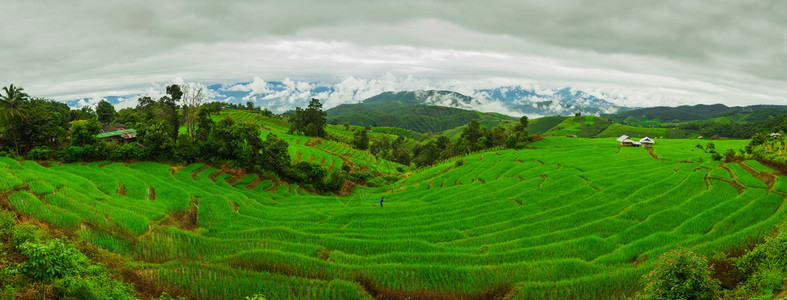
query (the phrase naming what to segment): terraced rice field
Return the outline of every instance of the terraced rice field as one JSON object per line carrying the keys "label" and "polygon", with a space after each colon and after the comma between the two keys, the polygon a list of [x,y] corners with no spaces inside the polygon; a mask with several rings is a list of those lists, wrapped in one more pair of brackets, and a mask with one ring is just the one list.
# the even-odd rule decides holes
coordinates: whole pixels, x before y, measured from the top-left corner
{"label": "terraced rice field", "polygon": [[[382,159],[376,157],[369,152],[355,149],[350,145],[344,142],[317,140],[310,142],[313,138],[305,136],[288,134],[289,125],[286,120],[277,118],[265,117],[260,114],[242,110],[235,110],[229,109],[221,112],[217,119],[228,116],[238,121],[246,121],[258,123],[261,129],[261,137],[266,137],[269,133],[274,133],[289,144],[288,152],[294,163],[303,161],[320,164],[327,170],[340,169],[343,164],[347,163],[357,167],[379,173],[398,173],[397,168],[404,170],[405,166]],[[348,141],[352,141],[353,131],[344,130],[344,126],[328,126],[328,132]],[[384,133],[374,133],[372,137],[388,136],[391,141],[395,140],[398,136]]]}
{"label": "terraced rice field", "polygon": [[[641,275],[649,271],[658,255],[681,244],[705,254],[739,246],[749,238],[764,234],[784,218],[787,177],[752,161],[725,164],[710,160],[710,155],[694,147],[696,140],[657,140],[653,154],[641,148],[619,148],[614,140],[549,137],[532,145],[535,149],[490,151],[448,161],[414,173],[390,186],[373,189],[357,187],[352,196],[341,197],[307,194],[296,186],[264,183],[251,176],[233,179],[199,163],[178,169],[150,162],[130,165],[97,163],[43,167],[33,162],[0,159],[2,203],[22,213],[75,232],[101,246],[139,261],[139,272],[161,284],[185,289],[198,298],[237,298],[263,292],[267,299],[454,298],[563,299],[619,299],[633,292]],[[747,141],[714,141],[718,151],[741,148]],[[335,153],[340,146],[324,142],[318,146]],[[344,152],[344,157],[365,158]],[[384,196],[384,208],[376,203]]]}

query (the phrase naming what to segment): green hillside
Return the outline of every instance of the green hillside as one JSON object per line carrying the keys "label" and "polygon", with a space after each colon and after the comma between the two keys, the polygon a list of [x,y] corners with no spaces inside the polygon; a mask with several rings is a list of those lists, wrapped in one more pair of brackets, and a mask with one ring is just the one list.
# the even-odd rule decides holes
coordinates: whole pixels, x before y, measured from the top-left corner
{"label": "green hillside", "polygon": [[[0,204],[26,216],[32,217],[133,260],[132,267],[144,277],[162,286],[180,289],[193,298],[237,299],[260,292],[270,299],[479,298],[538,299],[620,299],[636,291],[640,277],[653,268],[657,256],[680,245],[705,255],[744,245],[750,238],[765,234],[784,218],[787,178],[752,161],[722,164],[694,146],[696,140],[658,140],[652,155],[642,148],[619,147],[613,138],[595,139],[548,137],[525,150],[501,150],[472,154],[417,171],[389,186],[372,189],[359,187],[348,197],[325,196],[307,193],[296,185],[264,181],[249,175],[239,179],[203,164],[176,167],[152,162],[129,164],[101,162],[42,166],[34,162],[0,158]],[[719,152],[742,148],[748,141],[714,141]],[[341,145],[322,143],[332,153]],[[377,201],[384,196],[384,208]]]}
{"label": "green hillside", "polygon": [[[264,137],[271,133],[275,133],[279,137],[288,142],[289,146],[288,150],[293,162],[305,161],[320,164],[328,171],[341,168],[342,164],[348,163],[379,173],[398,173],[397,168],[405,169],[408,167],[376,157],[367,151],[361,151],[350,146],[352,139],[353,131],[360,127],[356,127],[346,130],[342,125],[329,125],[326,129],[328,133],[339,138],[339,142],[317,139],[307,136],[288,134],[289,124],[285,118],[265,117],[260,114],[242,110],[226,109],[214,118],[230,117],[237,120],[254,122],[260,126],[260,134]],[[398,138],[396,134],[386,132],[382,130],[378,132],[373,131],[370,135],[370,139],[375,140],[385,135],[392,141]],[[417,141],[411,139],[408,145],[413,146]],[[401,133],[408,133],[403,129]]]}
{"label": "green hillside", "polygon": [[565,119],[543,134],[546,135],[575,135],[581,137],[594,137],[608,127],[610,123],[609,120],[600,117],[592,116],[578,116]]}
{"label": "green hillside", "polygon": [[733,123],[744,122],[761,121],[773,116],[787,113],[787,106],[781,105],[756,105],[740,107],[729,107],[722,104],[702,105],[690,106],[686,105],[675,107],[654,107],[638,109],[620,112],[616,114],[605,115],[603,116],[617,122],[636,123],[648,120],[658,120],[659,123],[676,123],[712,119],[722,117]]}
{"label": "green hillside", "polygon": [[[340,123],[347,122],[353,125],[368,126],[396,127],[411,130],[422,133],[431,132],[435,133],[465,125],[475,118],[485,127],[492,128],[502,123],[517,121],[516,118],[495,113],[486,113],[450,107],[438,106],[418,99],[416,92],[402,92],[396,93],[388,92],[365,100],[361,103],[353,104],[343,104],[327,110],[327,116],[329,120],[337,119]],[[469,97],[458,94],[452,93],[453,101],[470,101]]]}
{"label": "green hillside", "polygon": [[556,126],[570,117],[554,116],[549,117],[544,117],[530,120],[527,128],[530,133],[535,134],[543,134]]}

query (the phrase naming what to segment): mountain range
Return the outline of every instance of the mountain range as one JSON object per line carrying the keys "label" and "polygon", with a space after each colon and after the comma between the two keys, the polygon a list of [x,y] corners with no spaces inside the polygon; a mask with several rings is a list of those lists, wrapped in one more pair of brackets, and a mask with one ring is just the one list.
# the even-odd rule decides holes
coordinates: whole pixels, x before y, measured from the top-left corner
{"label": "mountain range", "polygon": [[[613,103],[601,96],[593,96],[583,91],[566,88],[558,90],[539,90],[517,86],[501,86],[496,88],[463,90],[461,94],[452,89],[453,94],[444,93],[430,94],[430,90],[408,90],[416,94],[428,95],[416,97],[425,104],[486,112],[500,113],[515,116],[527,115],[532,118],[543,116],[560,115],[573,115],[578,112],[584,115],[597,115],[614,113],[631,109]],[[214,84],[206,86],[210,100],[243,104],[251,102],[258,106],[267,108],[277,114],[299,107],[305,107],[311,98],[321,99],[326,109],[345,104],[359,103],[369,98],[391,91],[398,92],[396,88],[384,86],[369,87],[362,84],[350,87],[339,85],[327,85],[315,83],[286,81],[282,82],[267,82],[255,79],[255,81],[238,83],[233,85]],[[135,106],[137,98],[144,96],[158,97],[162,95],[131,94],[120,96],[110,96],[64,100],[72,107],[97,104],[99,99],[103,98],[120,108]]]}
{"label": "mountain range", "polygon": [[[496,113],[486,113],[472,110],[479,100],[458,93],[447,91],[411,91],[409,92],[386,92],[367,99],[361,103],[345,104],[326,110],[328,120],[336,120],[340,123],[347,122],[353,125],[366,126],[398,127],[423,133],[430,132],[436,133],[464,125],[474,119],[478,120],[482,125],[491,128],[501,124],[507,124],[516,122],[518,118]],[[468,109],[457,108],[462,106]]]}

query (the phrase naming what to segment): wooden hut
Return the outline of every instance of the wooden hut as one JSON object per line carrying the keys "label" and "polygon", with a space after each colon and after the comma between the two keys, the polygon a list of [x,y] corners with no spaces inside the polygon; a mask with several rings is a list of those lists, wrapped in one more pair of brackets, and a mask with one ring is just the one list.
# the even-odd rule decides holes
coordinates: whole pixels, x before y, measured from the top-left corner
{"label": "wooden hut", "polygon": [[616,139],[619,143],[620,146],[632,146],[633,142],[627,135],[623,135]]}
{"label": "wooden hut", "polygon": [[646,138],[640,139],[639,143],[640,143],[642,148],[652,148],[654,144],[654,141],[648,137],[644,137]]}

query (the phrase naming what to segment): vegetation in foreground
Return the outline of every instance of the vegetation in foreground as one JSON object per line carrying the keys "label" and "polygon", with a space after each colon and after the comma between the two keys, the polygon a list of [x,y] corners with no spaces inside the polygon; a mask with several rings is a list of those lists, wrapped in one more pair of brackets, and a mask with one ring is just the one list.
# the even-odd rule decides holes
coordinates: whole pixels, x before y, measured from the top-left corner
{"label": "vegetation in foreground", "polygon": [[[289,182],[201,163],[170,165],[149,162],[122,164],[109,161],[63,164],[50,162],[52,151],[30,151],[41,163],[0,158],[0,204],[24,219],[35,219],[62,232],[30,243],[4,243],[6,293],[56,296],[113,294],[118,297],[155,297],[150,291],[134,295],[113,269],[85,260],[86,245],[95,244],[125,258],[137,281],[195,298],[241,298],[261,292],[270,298],[566,298],[678,297],[768,298],[781,292],[784,273],[784,237],[769,232],[784,218],[783,204],[787,190],[783,167],[784,140],[760,135],[748,141],[724,141],[695,145],[696,140],[658,140],[654,151],[618,146],[613,140],[552,137],[532,143],[525,130],[501,127],[497,133],[471,121],[454,141],[444,137],[414,145],[412,164],[420,168],[402,178],[394,176],[366,187],[356,187],[348,198],[310,193],[322,183],[313,166],[350,175],[344,166],[401,173],[403,168],[356,148],[366,148],[383,158],[397,149],[382,146],[389,135],[349,126],[325,125],[325,132],[309,128],[311,118],[296,126],[268,114],[230,110],[219,113],[232,118],[219,119],[193,110],[196,127],[184,134],[168,153],[181,155],[199,147],[185,142],[223,141],[220,137],[242,134],[243,146],[228,138],[225,152],[239,155],[222,158],[234,164],[257,161],[243,155],[269,153],[263,142],[282,135],[281,163],[305,176]],[[554,134],[599,130],[595,116],[562,119],[571,123]],[[71,143],[95,143],[89,121],[71,124]],[[156,136],[165,142],[173,135],[165,121],[140,126],[143,136]],[[50,275],[31,272],[39,257],[57,268]],[[154,114],[172,113],[170,100],[150,105]],[[681,290],[671,285],[675,275],[696,279]],[[765,235],[765,243],[748,251],[740,247]],[[334,138],[330,140],[300,136],[297,132]],[[206,127],[207,139],[190,139]],[[375,204],[385,197],[385,207]],[[517,125],[527,127],[526,118]]]}
{"label": "vegetation in foreground", "polygon": [[[646,149],[619,147],[614,141],[552,137],[532,144],[533,149],[488,151],[450,160],[415,173],[405,179],[380,188],[356,188],[352,196],[340,197],[309,194],[297,186],[263,181],[255,186],[231,184],[233,176],[201,164],[176,169],[155,163],[121,164],[94,163],[43,166],[31,161],[2,160],[7,206],[23,215],[36,218],[138,262],[139,271],[157,285],[187,292],[193,297],[239,298],[262,292],[270,299],[314,297],[366,298],[461,298],[509,296],[514,299],[583,297],[618,298],[639,291],[638,279],[658,265],[657,257],[681,245],[705,257],[742,246],[752,237],[764,236],[782,220],[786,177],[777,171],[750,161],[726,163],[714,160],[688,140],[660,140],[652,156]],[[715,141],[717,151],[742,148],[747,141]],[[384,207],[375,204],[384,196]]]}

